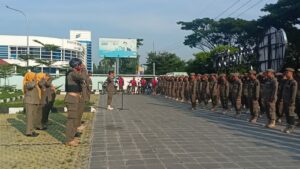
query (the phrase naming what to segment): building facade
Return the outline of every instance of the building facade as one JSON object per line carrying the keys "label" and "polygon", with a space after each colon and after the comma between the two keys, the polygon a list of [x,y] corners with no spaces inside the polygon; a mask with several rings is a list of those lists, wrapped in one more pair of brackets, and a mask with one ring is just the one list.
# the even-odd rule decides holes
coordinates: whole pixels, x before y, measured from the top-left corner
{"label": "building facade", "polygon": [[[34,36],[29,36],[29,44],[28,42],[29,50],[29,54],[31,58],[35,58],[28,62],[23,59],[27,54],[27,36],[4,35],[0,35],[0,58],[7,62],[11,64],[15,64],[24,67],[28,66],[30,67],[34,67],[37,69],[43,69],[43,71],[51,73],[56,73],[61,68],[68,66],[68,63],[71,58],[78,58],[82,60],[86,64],[89,71],[92,71],[92,54],[91,47],[92,43],[90,38],[89,39],[85,38],[83,39],[75,35],[73,39],[71,31],[70,34],[71,35],[70,39],[64,39],[48,37]],[[52,64],[51,67],[37,63],[35,60],[37,59],[51,61]],[[56,51],[49,51],[44,48],[45,44],[50,45],[54,45],[58,47]],[[91,37],[91,33],[89,32],[90,36]]]}
{"label": "building facade", "polygon": [[86,57],[84,61],[84,62],[88,70],[89,71],[93,71],[92,52],[92,44],[91,33],[90,31],[82,30],[71,30],[70,33],[70,39],[73,40],[77,41],[83,45],[85,48],[85,52],[84,50],[85,56]]}

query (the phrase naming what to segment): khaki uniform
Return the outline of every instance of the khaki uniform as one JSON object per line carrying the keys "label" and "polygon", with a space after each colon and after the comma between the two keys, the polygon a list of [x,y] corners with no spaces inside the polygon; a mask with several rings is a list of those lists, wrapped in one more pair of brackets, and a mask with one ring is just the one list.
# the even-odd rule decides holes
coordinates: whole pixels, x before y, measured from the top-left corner
{"label": "khaki uniform", "polygon": [[233,107],[235,108],[237,114],[240,114],[241,108],[241,101],[242,91],[242,87],[243,85],[241,80],[239,79],[238,79],[232,82],[232,89],[231,94]]}
{"label": "khaki uniform", "polygon": [[[300,118],[300,86],[299,84],[297,88],[296,103],[295,101],[296,107],[296,113],[298,117],[299,120]],[[297,75],[295,79],[298,85],[299,83],[300,85],[300,77],[298,76]]]}
{"label": "khaki uniform", "polygon": [[111,105],[112,103],[112,98],[115,91],[114,83],[114,79],[110,77],[108,77],[107,80],[108,84],[107,85],[107,96],[108,94],[107,101],[107,105]]}
{"label": "khaki uniform", "polygon": [[201,91],[201,101],[203,101],[206,106],[208,104],[209,94],[209,82],[208,80],[204,80],[203,79],[202,84],[201,88],[202,86]]}
{"label": "khaki uniform", "polygon": [[220,98],[223,109],[227,109],[226,110],[228,109],[228,105],[229,91],[229,83],[226,79],[225,81],[221,81],[219,88]]}
{"label": "khaki uniform", "polygon": [[78,127],[79,115],[81,112],[80,108],[80,104],[83,103],[82,90],[81,84],[85,79],[85,77],[80,73],[72,70],[66,73],[66,91],[67,93],[65,97],[65,102],[68,110],[67,114],[66,135],[66,142],[72,141],[73,140]]}
{"label": "khaki uniform", "polygon": [[248,109],[250,107],[249,103],[250,105],[249,100],[249,90],[248,92],[250,80],[249,79],[245,77],[243,81],[243,85],[242,98],[242,105],[246,106],[244,107]]}
{"label": "khaki uniform", "polygon": [[175,99],[176,99],[176,93],[177,87],[177,83],[176,79],[173,79],[172,84],[172,98]]}
{"label": "khaki uniform", "polygon": [[202,84],[202,80],[200,79],[198,80],[197,81],[197,98],[199,103],[201,103],[201,94]]}
{"label": "khaki uniform", "polygon": [[180,93],[181,89],[180,91],[181,86],[180,88],[181,83],[180,85],[180,81],[181,80],[177,79],[176,84],[176,99],[179,100],[180,98]]}
{"label": "khaki uniform", "polygon": [[258,99],[259,101],[260,87],[260,82],[256,79],[254,80],[250,80],[248,84],[248,90],[249,102],[249,106],[252,118],[258,118],[259,114],[259,104]]}
{"label": "khaki uniform", "polygon": [[260,110],[260,114],[264,114],[266,111],[266,107],[265,103],[263,99],[263,95],[265,94],[265,84],[267,80],[265,77],[262,77],[260,80],[260,97],[259,102]]}
{"label": "khaki uniform", "polygon": [[[56,95],[54,89],[52,89],[52,80],[50,77],[48,80],[43,83],[42,88],[42,95],[41,99],[42,107],[42,114],[41,123],[43,128],[46,127],[47,127],[48,123],[49,114],[53,106],[55,99]],[[43,91],[44,89],[44,93]]]}
{"label": "khaki uniform", "polygon": [[191,95],[190,90],[190,84],[188,80],[186,80],[185,83],[185,93],[184,91],[185,96],[185,100],[188,101],[190,98],[190,93]]}
{"label": "khaki uniform", "polygon": [[296,80],[292,79],[290,80],[286,80],[286,82],[284,84],[282,92],[283,106],[283,111],[286,117],[287,124],[291,126],[293,126],[294,125],[295,113],[294,114],[295,108],[295,104],[298,87]]}
{"label": "khaki uniform", "polygon": [[276,120],[276,116],[275,105],[277,98],[278,83],[276,78],[270,78],[265,81],[262,98],[263,105],[265,105],[266,111],[267,116],[269,120],[274,121],[272,120]]}
{"label": "khaki uniform", "polygon": [[39,90],[40,90],[38,86],[35,81],[31,81],[33,82],[27,82],[24,87],[25,91],[24,101],[26,113],[26,135],[29,135],[33,133],[36,126],[37,118],[41,112],[39,112],[40,108],[41,100],[40,101]]}
{"label": "khaki uniform", "polygon": [[196,108],[196,104],[197,94],[196,90],[197,86],[197,80],[193,79],[195,80],[191,80],[190,83],[190,87],[189,85],[190,89],[190,92],[189,90],[191,103],[192,104],[192,108]]}
{"label": "khaki uniform", "polygon": [[286,81],[285,79],[281,79],[278,84],[278,91],[277,95],[276,108],[276,113],[277,119],[281,119],[283,116],[283,105],[282,92],[284,84]]}
{"label": "khaki uniform", "polygon": [[180,97],[183,102],[185,98],[185,83],[183,78],[180,83]]}
{"label": "khaki uniform", "polygon": [[210,95],[212,102],[212,106],[214,109],[217,105],[218,101],[218,84],[217,80],[213,80],[215,81],[211,81],[209,84]]}

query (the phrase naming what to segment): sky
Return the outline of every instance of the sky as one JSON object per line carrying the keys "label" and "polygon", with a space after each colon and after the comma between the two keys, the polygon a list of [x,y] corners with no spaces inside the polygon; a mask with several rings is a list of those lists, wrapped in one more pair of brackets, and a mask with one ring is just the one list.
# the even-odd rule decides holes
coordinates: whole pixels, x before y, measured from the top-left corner
{"label": "sky", "polygon": [[[180,25],[176,25],[178,21],[191,21],[197,18],[209,17],[212,18],[226,18],[232,13],[231,17],[237,17],[241,12],[246,11],[239,17],[248,20],[256,19],[266,14],[260,11],[267,3],[276,3],[278,0],[0,0],[0,34],[17,35],[26,35],[26,23],[23,16],[6,8],[5,5],[24,11],[28,17],[29,23],[29,35],[44,36],[69,39],[69,30],[88,30],[92,32],[93,48],[93,59],[94,63],[98,63],[100,59],[98,55],[98,40],[100,37],[105,38],[140,38],[144,39],[144,44],[138,51],[141,56],[141,63],[146,63],[147,53],[152,51],[161,52],[165,51],[174,53],[184,60],[192,59],[194,54],[200,50],[183,45],[185,36],[192,32],[180,30]],[[245,5],[242,9],[238,8]]]}

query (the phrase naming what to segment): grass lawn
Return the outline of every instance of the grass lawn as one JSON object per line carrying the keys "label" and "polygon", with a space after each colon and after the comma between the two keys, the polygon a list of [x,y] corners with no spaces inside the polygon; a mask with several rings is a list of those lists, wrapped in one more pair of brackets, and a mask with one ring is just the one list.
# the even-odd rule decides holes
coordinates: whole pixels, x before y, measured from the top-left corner
{"label": "grass lawn", "polygon": [[[0,114],[0,168],[3,169],[76,169],[87,168],[90,155],[90,144],[92,124],[94,113],[85,112],[82,119],[87,122],[87,127],[82,133],[80,146],[76,147],[69,147],[64,145],[65,135],[66,113],[50,113],[48,130],[44,131],[36,131],[40,134],[37,138],[32,138],[24,136],[25,130],[25,121],[26,119],[25,114]],[[97,102],[98,96],[93,96],[95,104]],[[18,101],[13,104],[20,104]]]}
{"label": "grass lawn", "polygon": [[13,92],[6,91],[4,90],[0,90],[0,99],[3,99],[10,98],[23,95],[22,91],[20,90]]}

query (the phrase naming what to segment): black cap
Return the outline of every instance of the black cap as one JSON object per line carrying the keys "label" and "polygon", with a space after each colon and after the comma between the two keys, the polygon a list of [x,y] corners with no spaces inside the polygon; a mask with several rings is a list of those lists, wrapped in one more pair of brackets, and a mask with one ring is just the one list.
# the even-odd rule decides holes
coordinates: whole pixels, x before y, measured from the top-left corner
{"label": "black cap", "polygon": [[82,61],[80,59],[76,58],[72,58],[69,62],[70,67],[73,68],[74,68],[82,64]]}

